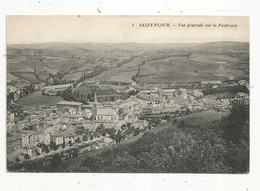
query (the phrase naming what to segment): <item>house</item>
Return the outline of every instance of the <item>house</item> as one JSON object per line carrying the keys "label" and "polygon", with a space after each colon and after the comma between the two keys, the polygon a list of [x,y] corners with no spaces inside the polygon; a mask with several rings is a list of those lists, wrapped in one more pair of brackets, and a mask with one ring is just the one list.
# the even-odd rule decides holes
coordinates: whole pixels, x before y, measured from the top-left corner
{"label": "house", "polygon": [[37,154],[37,153],[41,154],[42,153],[42,149],[40,147],[36,146],[34,147],[32,147],[30,148],[32,152],[32,154]]}
{"label": "house", "polygon": [[203,96],[203,92],[197,89],[193,89],[195,90],[192,90],[192,95],[195,97],[202,97]]}
{"label": "house", "polygon": [[187,99],[187,90],[184,88],[180,88],[179,90],[179,94],[182,99]]}
{"label": "house", "polygon": [[95,120],[107,121],[111,121],[116,122],[118,121],[118,116],[117,114],[113,109],[109,108],[105,108],[101,109],[97,109],[97,111],[95,117],[96,117]]}
{"label": "house", "polygon": [[21,140],[21,147],[25,147],[29,145],[29,136],[25,136],[27,135],[23,136],[22,136],[20,140]]}
{"label": "house", "polygon": [[201,81],[201,85],[220,85],[223,83],[220,81]]}
{"label": "house", "polygon": [[18,137],[14,137],[16,138],[7,139],[7,151],[8,153],[11,152],[15,151],[20,148],[21,148],[21,139]]}
{"label": "house", "polygon": [[64,134],[63,132],[64,143],[66,144],[70,144],[75,143],[76,138],[76,134],[72,132],[65,132]]}
{"label": "house", "polygon": [[36,115],[31,115],[29,118],[31,122],[35,122],[39,121],[39,117]]}
{"label": "house", "polygon": [[14,122],[14,113],[8,112],[7,113],[7,118],[9,121]]}
{"label": "house", "polygon": [[32,156],[33,153],[31,148],[29,147],[25,147],[24,150],[24,154],[29,154],[27,155]]}
{"label": "house", "polygon": [[91,110],[89,109],[85,109],[82,113],[82,117],[89,119],[90,119],[92,115],[93,115]]}
{"label": "house", "polygon": [[75,108],[71,108],[73,107],[69,108],[69,112],[71,115],[75,115],[77,113]]}
{"label": "house", "polygon": [[7,93],[15,93],[17,90],[17,88],[11,85],[7,85]]}
{"label": "house", "polygon": [[244,85],[248,82],[245,80],[239,80],[238,83],[240,85]]}
{"label": "house", "polygon": [[179,96],[178,95],[178,91],[175,89],[162,89],[159,93],[160,96],[175,97]]}
{"label": "house", "polygon": [[83,140],[83,135],[76,135],[75,141],[78,139],[81,143]]}
{"label": "house", "polygon": [[76,122],[80,120],[80,117],[78,115],[74,114],[71,115],[65,116],[70,119],[68,120],[71,122]]}
{"label": "house", "polygon": [[50,145],[51,138],[50,133],[44,132],[42,132],[37,135],[38,141],[39,143],[43,143],[47,145]]}
{"label": "house", "polygon": [[136,86],[136,82],[134,81],[132,82],[131,83],[132,86]]}
{"label": "house", "polygon": [[52,141],[57,145],[62,145],[64,141],[63,136],[58,134],[54,135],[53,134]]}
{"label": "house", "polygon": [[21,129],[20,133],[21,137],[21,147],[25,147],[29,145],[36,145],[38,142],[36,133],[32,131],[22,131]]}
{"label": "house", "polygon": [[235,79],[234,76],[229,76],[229,80],[234,80]]}

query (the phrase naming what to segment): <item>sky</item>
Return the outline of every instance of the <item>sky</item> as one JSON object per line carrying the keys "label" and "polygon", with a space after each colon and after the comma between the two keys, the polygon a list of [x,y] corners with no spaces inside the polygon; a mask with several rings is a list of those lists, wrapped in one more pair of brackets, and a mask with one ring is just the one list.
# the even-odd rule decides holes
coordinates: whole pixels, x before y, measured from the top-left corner
{"label": "sky", "polygon": [[[13,16],[7,16],[6,25],[7,23],[7,44],[25,44],[51,42],[83,43],[88,42],[122,43],[125,42],[150,43],[191,43],[217,41],[230,41],[249,42],[249,17],[239,17],[205,16],[81,16],[77,15],[71,16],[27,16],[15,15]],[[171,27],[139,27],[139,25],[145,23],[169,23]],[[226,25],[237,25],[237,27],[219,27],[219,24]],[[201,24],[205,27],[187,27],[190,24],[197,25]],[[208,27],[204,26],[207,24],[212,25]],[[178,27],[181,22],[182,27]],[[212,26],[216,23],[216,27]]]}

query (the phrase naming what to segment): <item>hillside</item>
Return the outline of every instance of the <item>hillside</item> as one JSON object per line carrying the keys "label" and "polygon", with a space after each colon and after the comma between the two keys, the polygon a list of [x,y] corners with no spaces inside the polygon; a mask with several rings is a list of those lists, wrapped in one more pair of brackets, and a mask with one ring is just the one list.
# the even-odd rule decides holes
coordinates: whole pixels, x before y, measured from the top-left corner
{"label": "hillside", "polygon": [[[138,83],[170,83],[174,81],[190,81],[213,80],[223,80],[232,75],[239,79],[249,79],[249,43],[235,42],[210,42],[212,43],[183,44],[167,43],[163,44],[121,43],[50,43],[35,44],[15,45],[8,45],[7,52],[7,71],[13,75],[24,79],[33,83],[43,82],[50,74],[56,74],[58,71],[64,74],[63,78],[66,80],[78,80],[82,77],[82,73],[87,74],[85,82],[93,80],[131,82],[134,80]],[[33,75],[34,70],[40,74],[36,77]],[[30,74],[22,74],[24,73],[32,73]]]}

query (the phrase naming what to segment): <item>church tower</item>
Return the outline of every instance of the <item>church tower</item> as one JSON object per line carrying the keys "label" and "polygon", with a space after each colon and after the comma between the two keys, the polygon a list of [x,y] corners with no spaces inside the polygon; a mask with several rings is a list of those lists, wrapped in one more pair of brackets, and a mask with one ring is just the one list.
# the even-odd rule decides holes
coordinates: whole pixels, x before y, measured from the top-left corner
{"label": "church tower", "polygon": [[94,99],[92,112],[93,114],[93,120],[96,120],[97,109],[98,99],[97,101],[96,91],[94,91]]}

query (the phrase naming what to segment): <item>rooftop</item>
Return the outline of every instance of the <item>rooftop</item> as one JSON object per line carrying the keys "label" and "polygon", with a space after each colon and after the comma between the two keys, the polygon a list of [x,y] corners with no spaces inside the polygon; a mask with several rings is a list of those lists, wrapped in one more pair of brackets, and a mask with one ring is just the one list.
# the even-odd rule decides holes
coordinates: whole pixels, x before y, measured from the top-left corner
{"label": "rooftop", "polygon": [[48,89],[57,88],[63,88],[68,87],[74,85],[72,84],[60,84],[62,85],[58,85],[48,86],[44,87],[44,89]]}
{"label": "rooftop", "polygon": [[109,108],[101,108],[97,110],[97,115],[108,115],[112,116],[117,115],[115,111],[113,109]]}

